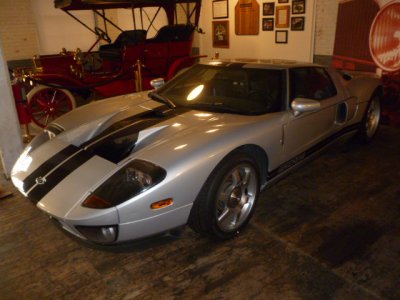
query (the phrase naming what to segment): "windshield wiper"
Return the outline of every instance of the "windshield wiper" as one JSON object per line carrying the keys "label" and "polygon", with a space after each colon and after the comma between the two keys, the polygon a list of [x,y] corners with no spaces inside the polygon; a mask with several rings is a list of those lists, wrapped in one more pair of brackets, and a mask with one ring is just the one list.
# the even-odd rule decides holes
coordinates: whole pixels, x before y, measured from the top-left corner
{"label": "windshield wiper", "polygon": [[156,101],[161,102],[168,105],[169,107],[173,109],[176,108],[176,105],[170,100],[166,97],[159,94],[155,92],[149,92],[148,95],[150,98]]}

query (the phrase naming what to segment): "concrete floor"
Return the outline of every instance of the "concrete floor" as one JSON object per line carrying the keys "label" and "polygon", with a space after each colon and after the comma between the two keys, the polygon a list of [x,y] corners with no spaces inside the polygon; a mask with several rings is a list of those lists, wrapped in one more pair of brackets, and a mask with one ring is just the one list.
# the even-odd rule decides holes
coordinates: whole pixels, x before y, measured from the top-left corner
{"label": "concrete floor", "polygon": [[179,238],[168,237],[150,241],[140,245],[129,245],[99,249],[82,244],[62,232],[43,214],[14,190],[9,182],[0,179],[0,187],[14,192],[14,196],[0,200],[0,299],[190,299],[194,298],[221,299],[400,299],[400,129],[382,127],[373,143],[369,146],[337,145],[261,194],[255,215],[248,228],[236,239],[225,242],[215,242],[199,237],[186,227]]}

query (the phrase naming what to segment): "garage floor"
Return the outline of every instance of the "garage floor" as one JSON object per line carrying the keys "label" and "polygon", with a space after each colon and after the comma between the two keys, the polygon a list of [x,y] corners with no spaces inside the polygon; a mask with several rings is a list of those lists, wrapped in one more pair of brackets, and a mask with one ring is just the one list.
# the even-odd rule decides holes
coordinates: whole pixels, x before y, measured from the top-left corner
{"label": "garage floor", "polygon": [[140,245],[127,245],[110,248],[97,249],[78,242],[62,232],[28,201],[23,199],[4,178],[0,180],[0,187],[14,192],[14,196],[0,200],[0,299],[158,299],[189,299],[193,298],[222,299],[400,299],[400,129],[382,127],[373,143],[367,147],[347,144],[336,146],[262,193],[255,215],[247,230],[234,240],[223,242],[213,242],[198,236],[186,227],[180,237],[170,237],[150,241]]}

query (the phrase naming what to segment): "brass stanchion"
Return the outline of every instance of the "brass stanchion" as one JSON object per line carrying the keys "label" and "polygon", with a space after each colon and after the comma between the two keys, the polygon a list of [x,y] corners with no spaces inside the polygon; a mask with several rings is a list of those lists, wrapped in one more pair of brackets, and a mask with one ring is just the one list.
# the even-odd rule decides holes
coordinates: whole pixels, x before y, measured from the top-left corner
{"label": "brass stanchion", "polygon": [[138,71],[136,70],[134,70],[134,74],[135,86],[135,91],[138,92],[139,90],[139,80]]}
{"label": "brass stanchion", "polygon": [[136,92],[139,92],[143,90],[142,79],[142,67],[145,65],[142,65],[140,60],[138,59],[136,64],[134,65],[134,69],[137,68],[137,70],[134,70],[134,74],[135,82]]}
{"label": "brass stanchion", "polygon": [[24,128],[23,143],[29,143],[33,138],[33,137],[30,133],[29,128],[29,124],[25,123],[27,124],[24,124]]}

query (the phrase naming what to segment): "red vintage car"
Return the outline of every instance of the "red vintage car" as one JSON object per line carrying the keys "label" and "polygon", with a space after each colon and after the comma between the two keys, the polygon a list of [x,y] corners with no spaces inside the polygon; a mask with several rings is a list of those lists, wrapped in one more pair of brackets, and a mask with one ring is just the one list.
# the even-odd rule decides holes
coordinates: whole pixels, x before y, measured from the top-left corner
{"label": "red vintage car", "polygon": [[[96,42],[85,53],[79,49],[72,51],[62,50],[59,54],[35,56],[33,60],[34,68],[29,70],[25,69],[14,70],[15,77],[13,89],[16,98],[26,93],[27,104],[25,110],[29,117],[36,125],[43,127],[59,116],[71,110],[77,105],[77,101],[85,103],[89,100],[119,95],[147,89],[151,89],[150,81],[161,76],[167,80],[171,78],[181,69],[192,65],[199,56],[192,54],[192,43],[195,30],[202,32],[198,28],[201,0],[54,0],[55,7],[64,11],[94,33],[97,37]],[[131,9],[134,27],[132,30],[123,30],[106,16],[109,9]],[[99,27],[91,28],[72,14],[77,10],[91,10],[104,20],[103,29]],[[118,36],[113,42],[110,38],[106,28],[112,26],[120,32]],[[154,36],[148,37],[149,29],[158,31]],[[106,41],[108,44],[98,46],[100,41]],[[165,24],[160,25],[160,15]],[[21,93],[21,89],[26,91]]]}

